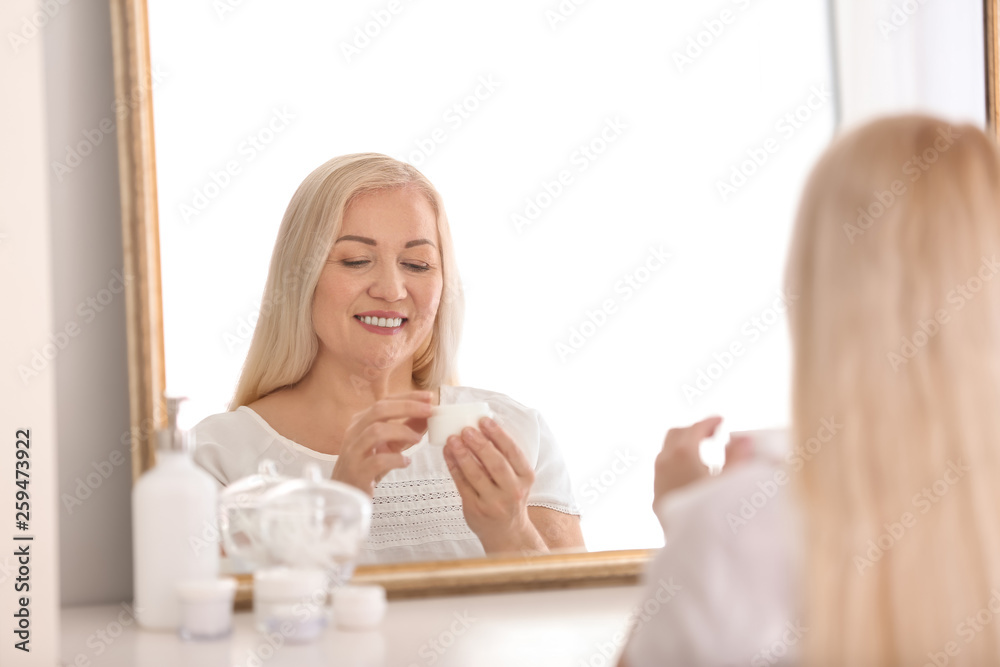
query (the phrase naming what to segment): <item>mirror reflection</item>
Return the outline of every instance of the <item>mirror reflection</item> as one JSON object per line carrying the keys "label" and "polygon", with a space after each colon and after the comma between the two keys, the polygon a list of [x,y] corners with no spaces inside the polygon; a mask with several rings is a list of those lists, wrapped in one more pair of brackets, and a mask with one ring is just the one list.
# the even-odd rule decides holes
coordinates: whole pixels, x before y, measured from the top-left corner
{"label": "mirror reflection", "polygon": [[[385,503],[378,562],[472,555],[511,548],[604,550],[661,546],[663,533],[651,511],[653,462],[667,427],[722,413],[732,431],[782,427],[788,423],[788,348],[784,313],[797,297],[781,291],[784,258],[801,182],[833,133],[835,113],[826,1],[734,2],[712,7],[641,2],[573,4],[518,1],[489,7],[449,1],[335,5],[298,0],[277,5],[169,3],[149,0],[151,59],[162,76],[154,95],[168,393],[192,397],[202,462],[222,484],[255,471],[260,459],[321,462],[323,473],[370,492]],[[432,407],[485,401],[495,421],[441,447],[423,435]],[[355,197],[331,164],[395,182]],[[410,517],[437,507],[434,530]],[[383,431],[380,446],[365,439],[371,430]]]}

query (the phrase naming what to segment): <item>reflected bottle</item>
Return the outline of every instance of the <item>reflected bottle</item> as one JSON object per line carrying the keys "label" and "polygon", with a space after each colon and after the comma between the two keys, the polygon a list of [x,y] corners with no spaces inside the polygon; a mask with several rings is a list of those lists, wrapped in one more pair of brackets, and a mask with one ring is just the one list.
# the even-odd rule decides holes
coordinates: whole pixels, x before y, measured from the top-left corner
{"label": "reflected bottle", "polygon": [[177,419],[182,398],[166,398],[168,417],[167,428],[156,433],[157,453],[155,466],[140,477],[132,491],[134,591],[136,615],[140,626],[147,629],[176,630],[179,624],[179,607],[176,586],[181,581],[218,578],[219,572],[219,543],[217,523],[217,484],[211,476],[195,464],[192,458],[192,440],[189,432],[179,429]]}

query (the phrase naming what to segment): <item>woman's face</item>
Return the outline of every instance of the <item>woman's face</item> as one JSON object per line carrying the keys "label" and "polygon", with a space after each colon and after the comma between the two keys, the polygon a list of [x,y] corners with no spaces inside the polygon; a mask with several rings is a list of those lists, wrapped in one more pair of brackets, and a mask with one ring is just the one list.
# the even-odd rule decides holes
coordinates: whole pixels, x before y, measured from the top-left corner
{"label": "woman's face", "polygon": [[435,214],[426,197],[415,187],[402,187],[365,194],[355,200],[346,210],[341,231],[335,242],[318,282],[313,301],[313,325],[319,339],[320,354],[341,360],[348,368],[358,364],[387,371],[411,359],[431,333],[442,293],[443,279]]}

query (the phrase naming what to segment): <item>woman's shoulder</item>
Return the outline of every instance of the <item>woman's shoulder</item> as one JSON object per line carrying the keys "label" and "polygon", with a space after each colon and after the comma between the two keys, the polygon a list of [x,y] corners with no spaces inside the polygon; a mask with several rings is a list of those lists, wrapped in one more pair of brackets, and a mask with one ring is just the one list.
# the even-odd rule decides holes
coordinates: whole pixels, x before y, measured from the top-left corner
{"label": "woman's shoulder", "polygon": [[265,438],[269,435],[258,415],[244,405],[237,409],[208,416],[196,424],[192,430],[197,445],[212,443],[220,444],[232,441],[234,437],[243,438]]}

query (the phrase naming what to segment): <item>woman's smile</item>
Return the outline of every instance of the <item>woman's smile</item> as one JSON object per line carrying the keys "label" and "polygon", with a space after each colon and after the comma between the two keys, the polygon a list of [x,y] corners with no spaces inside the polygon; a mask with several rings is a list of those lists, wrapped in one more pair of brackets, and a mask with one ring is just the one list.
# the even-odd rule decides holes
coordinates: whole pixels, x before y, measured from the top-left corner
{"label": "woman's smile", "polygon": [[357,314],[354,317],[364,329],[373,333],[381,335],[394,335],[400,332],[406,324],[408,319],[400,313],[392,311],[386,311],[376,310]]}

